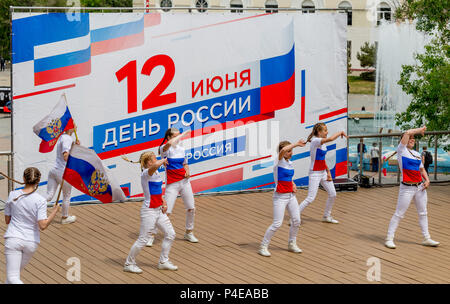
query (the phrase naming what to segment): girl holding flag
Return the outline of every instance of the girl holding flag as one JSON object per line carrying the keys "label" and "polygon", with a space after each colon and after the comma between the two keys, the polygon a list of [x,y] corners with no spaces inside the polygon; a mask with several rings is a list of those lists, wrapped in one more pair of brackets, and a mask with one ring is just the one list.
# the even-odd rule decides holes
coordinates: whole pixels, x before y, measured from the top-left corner
{"label": "girl holding flag", "polygon": [[[61,183],[64,172],[69,155],[73,142],[72,134],[75,132],[76,126],[74,128],[67,130],[62,134],[58,140],[56,148],[56,161],[54,167],[50,171],[48,176],[47,195],[47,201],[50,202],[53,198],[54,195],[57,188]],[[70,198],[72,186],[69,183],[65,182],[62,185],[63,200],[62,205],[62,217],[61,224],[68,224],[72,223],[76,221],[76,216],[72,215],[69,215]],[[75,143],[78,145],[80,144],[78,138]]]}
{"label": "girl holding flag", "polygon": [[407,210],[413,198],[415,202],[417,211],[419,215],[419,222],[424,238],[422,245],[435,247],[439,245],[440,243],[431,239],[428,229],[427,206],[427,194],[426,190],[430,183],[427,173],[422,163],[421,156],[418,152],[413,150],[415,143],[414,134],[424,134],[426,127],[415,129],[411,129],[405,132],[402,136],[396,152],[398,162],[402,177],[399,192],[396,210],[389,224],[385,246],[391,249],[397,248],[393,241],[396,230],[400,222]]}
{"label": "girl holding flag", "polygon": [[5,221],[8,226],[4,236],[5,240],[6,276],[6,284],[24,284],[20,279],[20,272],[27,264],[36,250],[40,241],[40,231],[44,230],[50,225],[59,209],[59,204],[55,203],[48,218],[47,215],[47,202],[41,195],[36,192],[39,185],[41,174],[37,168],[30,167],[24,170],[23,176],[25,184],[24,189],[10,192],[4,211],[5,217]]}
{"label": "girl holding flag", "polygon": [[273,196],[273,215],[274,217],[272,225],[267,229],[260,247],[258,253],[263,256],[271,256],[270,252],[268,250],[269,243],[275,232],[278,230],[282,223],[285,210],[287,207],[292,222],[289,233],[288,250],[295,253],[300,253],[303,251],[296,245],[296,238],[300,224],[300,220],[298,208],[298,203],[295,194],[297,190],[295,183],[293,182],[294,168],[290,160],[292,156],[292,149],[296,147],[303,147],[306,143],[302,140],[300,140],[296,143],[292,144],[286,140],[279,143],[278,152],[278,161],[274,168],[274,179],[276,183],[276,187]]}
{"label": "girl holding flag", "polygon": [[138,238],[131,248],[124,266],[124,271],[134,273],[143,273],[136,263],[136,257],[144,246],[148,243],[150,232],[157,228],[164,232],[164,239],[162,243],[162,248],[158,265],[158,269],[164,270],[176,270],[179,268],[170,262],[168,257],[172,243],[175,238],[175,232],[169,218],[166,214],[167,209],[167,205],[162,195],[162,180],[158,171],[159,167],[167,164],[167,159],[156,160],[156,155],[152,152],[143,152],[139,161],[141,165],[141,183],[144,194],[144,201],[140,213],[141,220],[140,233]]}
{"label": "girl holding flag", "polygon": [[322,221],[328,223],[332,223],[336,224],[339,222],[331,217],[331,212],[336,196],[336,192],[330,171],[326,164],[325,157],[327,150],[326,143],[336,140],[339,136],[343,137],[347,137],[344,131],[338,132],[332,136],[327,138],[328,132],[327,127],[323,122],[315,124],[311,133],[308,137],[307,142],[311,142],[310,150],[311,164],[310,163],[309,177],[308,194],[306,198],[299,206],[300,215],[307,206],[314,201],[320,184],[324,187],[328,194],[328,197]]}

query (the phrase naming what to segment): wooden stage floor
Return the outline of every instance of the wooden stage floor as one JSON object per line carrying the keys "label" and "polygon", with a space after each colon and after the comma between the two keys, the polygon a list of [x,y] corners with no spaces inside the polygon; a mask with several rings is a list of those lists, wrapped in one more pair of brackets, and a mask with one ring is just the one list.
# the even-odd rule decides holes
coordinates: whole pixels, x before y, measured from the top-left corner
{"label": "wooden stage floor", "polygon": [[[185,217],[182,201],[178,199],[171,219],[177,234],[169,257],[179,268],[177,272],[161,271],[156,269],[161,247],[161,235],[156,238],[154,246],[144,248],[136,260],[144,272],[140,275],[123,272],[123,264],[131,246],[138,236],[140,202],[71,206],[71,213],[78,217],[77,223],[61,226],[59,214],[49,229],[41,233],[41,244],[21,276],[24,283],[73,283],[67,280],[66,274],[71,266],[66,264],[70,257],[80,258],[81,266],[81,281],[76,283],[156,283],[165,284],[228,283],[232,284],[261,283],[370,283],[365,276],[368,270],[367,260],[372,257],[379,258],[381,263],[381,283],[450,283],[450,185],[431,185],[428,194],[429,229],[433,239],[442,242],[438,248],[425,247],[420,244],[422,240],[417,214],[413,201],[398,230],[395,241],[398,249],[391,250],[384,247],[384,239],[389,221],[395,209],[398,187],[364,189],[360,187],[357,192],[339,192],[332,215],[341,222],[337,225],[322,223],[321,218],[326,198],[325,191],[319,191],[317,198],[304,212],[297,242],[303,253],[297,254],[287,251],[288,228],[286,217],[282,226],[275,235],[270,245],[271,257],[263,257],[257,254],[258,247],[266,229],[272,222],[272,192],[217,196],[196,196],[196,224],[195,233],[200,241],[196,245],[183,240]],[[5,281],[5,258],[2,251],[0,259],[0,283]],[[307,190],[299,190],[297,197],[299,203],[306,196]],[[0,233],[4,235],[5,225],[3,218],[0,222]],[[0,242],[3,251],[5,242],[2,236]]]}

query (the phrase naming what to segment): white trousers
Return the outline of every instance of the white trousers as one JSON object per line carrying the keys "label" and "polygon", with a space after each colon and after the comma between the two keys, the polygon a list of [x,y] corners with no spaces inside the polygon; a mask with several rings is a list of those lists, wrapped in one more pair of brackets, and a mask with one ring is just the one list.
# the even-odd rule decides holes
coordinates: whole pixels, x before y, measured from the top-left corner
{"label": "white trousers", "polygon": [[421,228],[423,236],[426,238],[430,238],[428,229],[427,206],[427,194],[426,190],[422,190],[424,185],[420,185],[419,187],[411,186],[407,186],[400,183],[397,205],[396,210],[394,214],[391,219],[388,229],[387,235],[388,239],[393,239],[395,235],[395,232],[401,220],[404,216],[413,198],[415,202],[416,207],[419,217],[419,224]]}
{"label": "white trousers", "polygon": [[159,261],[163,263],[169,260],[169,254],[171,247],[172,243],[175,238],[175,232],[169,218],[166,214],[162,213],[161,207],[153,208],[149,208],[144,206],[141,208],[140,215],[141,220],[140,229],[140,233],[138,238],[131,248],[126,261],[126,265],[136,264],[136,257],[144,246],[146,245],[149,239],[149,233],[156,228],[162,231],[164,235],[160,257]]}
{"label": "white trousers", "polygon": [[166,186],[165,194],[164,196],[168,207],[167,212],[170,215],[172,212],[177,196],[180,194],[183,201],[186,212],[186,230],[194,230],[195,205],[194,198],[192,188],[189,179],[186,178],[184,179]]}
{"label": "white trousers", "polygon": [[315,197],[316,197],[319,186],[320,183],[327,192],[328,194],[328,200],[327,198],[324,214],[325,218],[331,215],[331,211],[336,197],[336,191],[334,186],[333,181],[327,181],[327,174],[326,169],[322,171],[318,171],[310,173],[309,176],[308,194],[304,201],[299,205],[299,210],[301,214],[305,208],[314,201]]}
{"label": "white trousers", "polygon": [[[47,192],[47,202],[51,202],[59,185],[61,184],[62,178],[64,171],[59,169],[54,168],[50,170],[48,177]],[[62,217],[68,217],[69,215],[70,198],[72,185],[65,181],[62,189],[63,201],[61,206],[62,208]]]}
{"label": "white trousers", "polygon": [[38,246],[38,243],[31,241],[27,241],[17,238],[5,238],[5,247],[6,269],[6,284],[24,284],[20,279],[20,273],[22,269],[26,266],[36,250]]}
{"label": "white trousers", "polygon": [[268,245],[275,232],[279,229],[282,224],[286,207],[291,218],[291,224],[289,232],[289,242],[295,241],[298,233],[300,222],[300,216],[298,208],[298,202],[294,193],[282,193],[274,192],[273,199],[273,222],[266,231],[261,245]]}

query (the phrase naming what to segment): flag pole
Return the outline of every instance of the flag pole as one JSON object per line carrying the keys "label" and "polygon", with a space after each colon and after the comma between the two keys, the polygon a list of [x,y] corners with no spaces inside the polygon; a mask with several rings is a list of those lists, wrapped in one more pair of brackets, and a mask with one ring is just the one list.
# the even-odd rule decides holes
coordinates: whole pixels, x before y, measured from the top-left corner
{"label": "flag pole", "polygon": [[64,178],[62,178],[62,182],[61,182],[59,191],[57,197],[55,204],[56,205],[58,204],[59,200],[62,190],[64,182]]}
{"label": "flag pole", "polygon": [[[78,140],[78,138],[76,130],[75,123],[74,124],[74,132],[76,139],[77,142]],[[66,103],[66,105],[68,105],[67,102],[67,97],[65,92],[64,91],[63,95],[65,99]],[[72,119],[73,121],[73,116]]]}

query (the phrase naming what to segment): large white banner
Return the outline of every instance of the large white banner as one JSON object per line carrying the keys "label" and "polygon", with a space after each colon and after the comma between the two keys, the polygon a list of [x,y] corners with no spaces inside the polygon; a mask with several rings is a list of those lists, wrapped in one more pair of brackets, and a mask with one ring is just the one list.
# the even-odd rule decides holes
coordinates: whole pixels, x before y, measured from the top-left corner
{"label": "large white banner", "polygon": [[[71,14],[57,13],[45,14],[13,13],[13,143],[15,177],[20,176],[27,166],[37,166],[43,174],[40,190],[44,194],[48,171],[54,166],[56,152],[42,153],[38,151],[40,141],[31,128],[52,110],[64,92],[82,144],[94,150],[122,186],[129,188],[131,197],[142,196],[139,166],[122,161],[121,154],[136,161],[144,150],[156,151],[169,127],[176,127],[182,131],[191,130],[190,137],[183,141],[190,167],[192,187],[195,193],[233,191],[274,187],[273,166],[279,141],[305,139],[318,121],[327,123],[329,134],[346,129],[347,116],[346,57],[346,14],[195,14],[124,13],[91,14]],[[334,176],[346,175],[347,152],[345,139],[339,139],[328,146],[327,162]],[[294,150],[295,183],[306,186],[310,159],[308,146]],[[71,201],[85,201],[91,198],[73,189]]]}

